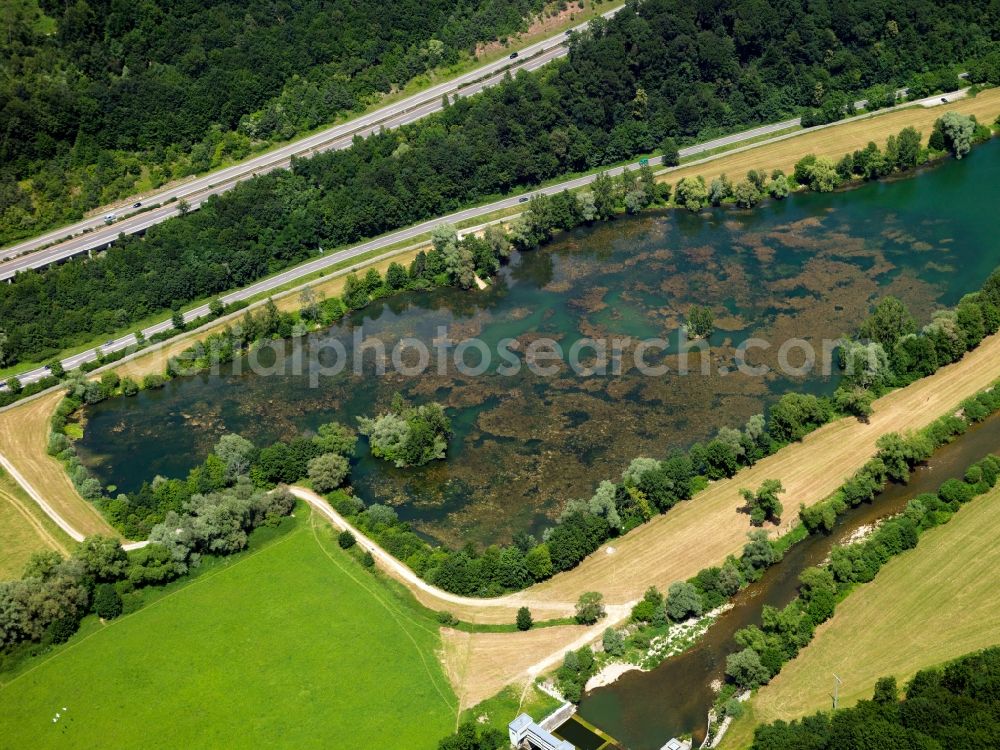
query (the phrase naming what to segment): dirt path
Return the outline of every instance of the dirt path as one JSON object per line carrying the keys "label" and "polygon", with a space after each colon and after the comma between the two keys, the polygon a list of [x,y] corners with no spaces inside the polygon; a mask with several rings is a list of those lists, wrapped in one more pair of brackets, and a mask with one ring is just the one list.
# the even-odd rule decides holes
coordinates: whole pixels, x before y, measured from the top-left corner
{"label": "dirt path", "polygon": [[56,526],[45,519],[37,505],[7,472],[0,470],[0,580],[12,579],[18,577],[32,554],[46,548],[67,554],[72,543]]}
{"label": "dirt path", "polygon": [[[382,569],[408,587],[420,602],[432,609],[447,610],[463,621],[478,623],[511,623],[521,605],[529,607],[538,620],[569,616],[581,591],[602,591],[608,604],[609,618],[584,633],[572,626],[519,633],[468,633],[467,642],[449,650],[462,661],[445,670],[462,681],[455,690],[469,706],[508,684],[526,680],[556,665],[566,650],[594,641],[608,625],[627,616],[630,606],[650,584],[664,588],[740,551],[750,528],[747,517],[736,510],[743,504],[739,488],[759,485],[765,478],[780,478],[786,488],[784,532],[792,525],[799,502],[809,506],[825,498],[875,453],[875,441],[885,432],[916,430],[957,406],[961,400],[991,385],[1000,375],[1000,335],[992,335],[960,362],[946,367],[931,376],[878,400],[868,425],[849,418],[836,421],[730,479],[717,482],[696,497],[596,551],[578,567],[519,593],[491,599],[477,599],[453,595],[429,584],[350,525],[317,494],[298,486],[291,490],[340,529],[350,528],[362,546],[374,556]],[[28,486],[56,487],[45,495],[52,510],[78,532],[85,522],[87,533],[113,533],[89,503],[78,496],[58,462],[45,454],[48,420],[60,397],[56,395],[30,402],[22,408],[0,414],[0,450]]]}
{"label": "dirt path", "polygon": [[568,625],[533,629],[527,632],[471,633],[448,628],[442,629],[442,662],[460,700],[462,710],[468,708],[494,695],[508,685],[515,684],[529,685],[538,677],[559,666],[567,650],[575,650],[600,640],[606,628],[619,625],[629,618],[631,608],[627,604],[607,608],[607,616],[591,627]]}
{"label": "dirt path", "polygon": [[[841,418],[730,479],[714,483],[706,491],[598,550],[578,567],[517,594],[491,599],[462,598],[429,585],[401,562],[365,539],[382,566],[405,585],[429,608],[446,609],[465,621],[488,623],[511,622],[520,605],[532,608],[538,620],[568,616],[581,591],[600,590],[611,605],[637,600],[650,584],[664,588],[740,551],[750,528],[747,517],[735,511],[743,502],[738,489],[758,485],[766,478],[779,478],[784,484],[785,521],[779,531],[788,531],[795,519],[798,504],[812,505],[826,497],[875,453],[875,442],[884,432],[917,430],[1000,377],[1000,335],[992,335],[960,362],[878,400],[869,424]],[[45,488],[45,501],[52,511],[78,533],[115,533],[98,512],[78,495],[59,463],[44,452],[49,419],[61,395],[53,394],[0,414],[0,451],[27,486]],[[315,495],[304,498],[341,529],[348,523]]]}
{"label": "dirt path", "polygon": [[356,538],[358,544],[372,555],[381,569],[407,587],[421,603],[431,609],[448,611],[459,619],[471,622],[496,624],[514,622],[518,608],[526,606],[531,609],[536,619],[551,619],[573,615],[576,595],[564,601],[545,600],[521,593],[495,598],[477,598],[460,596],[446,591],[426,582],[411,569],[382,548],[349,522],[329,505],[323,497],[304,487],[292,486],[289,491],[326,517],[338,529],[350,531]]}

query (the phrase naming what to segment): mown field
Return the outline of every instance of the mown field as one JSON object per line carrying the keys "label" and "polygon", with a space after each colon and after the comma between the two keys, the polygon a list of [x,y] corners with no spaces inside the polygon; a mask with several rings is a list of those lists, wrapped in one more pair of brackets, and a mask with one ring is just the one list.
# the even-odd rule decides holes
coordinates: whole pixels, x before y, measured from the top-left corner
{"label": "mown field", "polygon": [[722,747],[743,748],[750,746],[754,724],[782,719],[789,720],[830,708],[834,672],[844,681],[840,689],[840,705],[844,708],[872,695],[875,682],[881,676],[894,675],[901,686],[918,671],[1000,642],[1000,591],[996,584],[996,571],[1000,563],[1000,546],[995,542],[1000,529],[1000,487],[962,507],[947,525],[928,531],[917,547],[893,559],[881,569],[874,581],[858,588],[839,605],[833,618],[818,628],[814,640],[752,699],[752,712],[738,722]]}
{"label": "mown field", "polygon": [[72,541],[51,522],[31,499],[10,476],[0,469],[0,580],[18,578],[32,553],[46,548],[64,552],[70,548]]}
{"label": "mown field", "polygon": [[69,524],[84,535],[99,534],[119,536],[93,505],[79,495],[61,464],[46,452],[51,417],[63,395],[60,390],[20,404],[15,408],[0,412],[0,452]]}
{"label": "mown field", "polygon": [[14,678],[0,675],[0,748],[151,747],[302,747],[431,748],[456,725],[457,701],[434,655],[440,644],[437,625],[420,610],[394,597],[333,542],[329,527],[299,508],[287,531],[255,550],[226,560],[197,577],[184,581],[140,610],[103,626],[91,621],[71,641]]}

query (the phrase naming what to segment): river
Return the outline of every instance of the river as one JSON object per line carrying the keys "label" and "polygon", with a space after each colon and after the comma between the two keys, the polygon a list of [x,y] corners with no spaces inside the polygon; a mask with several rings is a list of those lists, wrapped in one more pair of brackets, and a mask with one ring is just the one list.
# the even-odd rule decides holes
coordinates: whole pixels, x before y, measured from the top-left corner
{"label": "river", "polygon": [[612,736],[631,750],[658,750],[673,736],[693,734],[697,744],[705,737],[707,713],[716,698],[710,683],[724,680],[725,657],[736,649],[732,638],[737,630],[752,624],[761,625],[761,611],[766,604],[781,609],[797,595],[798,575],[805,569],[823,562],[834,545],[842,544],[861,528],[902,511],[910,499],[922,493],[935,491],[946,479],[963,477],[969,465],[991,453],[1000,453],[1000,413],[971,429],[956,441],[939,449],[926,464],[914,469],[907,484],[891,484],[872,501],[844,514],[830,534],[816,534],[793,546],[779,563],[767,570],[762,578],[736,595],[731,609],[721,615],[694,647],[648,672],[628,672],[610,686],[596,689],[585,695],[580,705],[580,715]]}

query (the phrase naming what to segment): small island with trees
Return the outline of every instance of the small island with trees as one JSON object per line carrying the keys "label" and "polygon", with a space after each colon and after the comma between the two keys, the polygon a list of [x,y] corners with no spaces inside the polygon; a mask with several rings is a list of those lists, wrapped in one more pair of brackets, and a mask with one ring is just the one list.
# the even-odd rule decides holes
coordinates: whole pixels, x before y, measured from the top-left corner
{"label": "small island with trees", "polygon": [[448,439],[451,434],[451,423],[442,406],[435,402],[415,407],[409,406],[400,394],[395,393],[389,410],[374,417],[358,417],[359,432],[368,437],[373,455],[392,462],[399,468],[420,466],[445,457]]}

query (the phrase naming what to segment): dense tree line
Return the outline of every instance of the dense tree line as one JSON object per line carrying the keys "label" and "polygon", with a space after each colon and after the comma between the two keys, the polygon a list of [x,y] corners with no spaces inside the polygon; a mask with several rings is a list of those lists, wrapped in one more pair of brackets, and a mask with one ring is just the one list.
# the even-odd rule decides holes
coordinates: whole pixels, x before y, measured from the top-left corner
{"label": "dense tree line", "polygon": [[106,0],[40,1],[46,17],[35,19],[26,12],[34,3],[12,3],[5,7],[0,52],[4,73],[0,99],[0,244],[80,215],[84,211],[130,193],[146,170],[154,187],[170,179],[208,170],[227,158],[240,158],[271,140],[286,139],[365,106],[430,69],[455,62],[481,42],[502,38],[524,28],[525,18],[541,9],[542,0],[400,0],[389,4],[372,0],[312,0],[276,4],[252,0],[128,3]]}
{"label": "dense tree line", "polygon": [[[432,548],[388,507],[379,505],[365,506],[358,498],[342,492],[330,495],[331,503],[390,552],[430,582],[455,593],[488,596],[522,588],[578,564],[608,539],[622,534],[692,496],[708,480],[730,476],[831,420],[839,411],[832,400],[809,394],[787,393],[770,407],[767,416],[753,415],[742,429],[722,427],[713,439],[659,460],[644,457],[633,460],[617,482],[601,481],[591,499],[568,501],[555,525],[539,541],[524,533],[515,534],[513,544],[484,550]],[[409,269],[390,268],[384,281],[376,272],[356,281],[354,291],[345,290],[345,299],[316,300],[311,294],[299,316],[281,312],[270,302],[255,314],[247,312],[239,324],[194,345],[183,358],[169,362],[167,375],[196,372],[216,362],[229,360],[251,342],[276,335],[292,335],[305,319],[321,325],[343,314],[344,309],[403,287],[430,283],[431,278],[449,284],[443,250],[435,247]],[[934,367],[909,371],[897,363],[891,371],[885,358],[858,357],[857,362],[883,367],[879,389],[903,385],[957,359],[1000,325],[1000,271],[993,273],[979,292],[966,296],[955,310],[943,311],[919,334],[903,304],[891,298],[881,301],[858,333],[870,345],[888,346],[893,351],[912,351],[900,341],[920,340],[937,341],[948,359],[929,358]],[[966,420],[978,420],[995,410],[998,396],[988,391],[963,403],[965,418],[948,417],[935,421],[919,436],[905,441],[891,434],[879,440],[879,454],[827,501],[799,511],[802,522],[809,531],[831,528],[839,512],[871,499],[888,480],[904,481],[911,466],[927,457],[932,449],[964,431]],[[334,466],[311,466],[320,453],[352,454],[353,445],[319,451],[314,440],[300,438],[261,452],[265,459],[251,474],[259,484],[294,481],[308,474],[320,490],[343,481],[347,470],[341,461]],[[101,487],[75,460],[67,440],[59,435],[69,415],[82,404],[94,403],[116,393],[134,393],[138,388],[109,372],[99,381],[73,382],[71,396],[55,414],[52,452],[67,459],[70,473],[84,497],[100,498]],[[735,580],[737,588],[752,580],[775,559],[766,539],[750,541],[741,559],[719,569],[710,569],[692,580],[707,612],[729,597]],[[189,481],[161,481],[158,500],[154,482],[126,502],[100,501],[116,521],[141,534],[135,509],[171,507],[166,488],[184,485],[181,493],[195,491]],[[762,489],[764,519],[782,512],[776,494],[781,486],[767,483],[752,494],[755,504]],[[859,379],[857,365],[845,360],[844,381],[856,388],[873,388],[877,384],[869,378]],[[193,477],[220,475],[211,455],[204,466],[192,472]],[[536,228],[546,222],[529,210],[528,225]],[[560,215],[551,205],[538,211],[539,217]],[[143,386],[157,387],[163,379],[151,376]],[[491,245],[500,253],[506,244],[494,237]],[[564,197],[556,196],[550,202],[557,207]],[[436,276],[426,269],[442,268]]]}
{"label": "dense tree line", "polygon": [[[828,564],[802,571],[798,597],[782,610],[765,606],[762,625],[744,628],[734,636],[740,650],[727,657],[727,672],[730,682],[721,691],[716,711],[737,716],[743,707],[732,698],[735,692],[767,683],[811,639],[816,626],[833,615],[836,604],[853,585],[870,581],[891,557],[915,546],[922,531],[945,523],[965,503],[994,487],[1000,475],[1000,458],[990,455],[970,466],[962,480],[952,479],[943,483],[937,493],[924,493],[912,499],[903,514],[884,523],[865,542],[833,548]],[[671,624],[697,618],[725,603],[743,587],[760,578],[768,567],[780,561],[786,545],[780,540],[771,541],[764,531],[752,531],[740,557],[730,556],[722,565],[705,568],[689,580],[673,582],[665,595],[652,586],[632,608],[629,626],[606,629],[603,639],[604,651],[612,658],[620,657],[629,649],[648,650],[652,635],[661,632]],[[1000,409],[1000,396],[993,389],[980,393],[963,404],[963,417],[944,416],[918,434],[906,439],[894,433],[880,439],[878,455],[836,494],[832,503],[839,503],[863,477],[871,492],[853,497],[851,506],[872,498],[889,480],[905,482],[913,466],[927,459],[935,447],[944,444],[976,422]],[[555,677],[567,699],[578,702],[585,682],[598,668],[588,648],[585,652],[569,652]],[[764,491],[777,491],[774,483],[765,482]],[[804,526],[811,532],[824,529],[806,522]]]}
{"label": "dense tree line", "polygon": [[963,401],[961,415],[946,415],[939,418],[915,435],[905,438],[893,433],[886,434],[877,441],[878,452],[828,499],[807,508],[801,506],[799,514],[803,525],[811,532],[831,530],[838,516],[848,509],[872,500],[888,481],[907,482],[911,468],[925,460],[937,448],[963,434],[970,425],[983,420],[1000,408],[1000,392],[995,388]]}
{"label": "dense tree line", "polygon": [[915,320],[904,303],[892,296],[881,299],[859,330],[856,338],[845,340],[839,350],[839,357],[844,376],[834,395],[834,403],[843,411],[865,418],[870,415],[872,401],[891,388],[902,387],[934,372],[940,367],[960,360],[965,354],[978,346],[982,339],[1000,329],[1000,270],[993,272],[979,291],[964,296],[956,307],[935,311],[930,322],[918,330]]}
{"label": "dense tree line", "polygon": [[[832,400],[809,394],[786,393],[763,415],[752,416],[742,430],[723,426],[714,438],[663,459],[637,458],[623,471],[620,482],[603,481],[590,499],[567,502],[555,526],[539,541],[520,533],[509,546],[458,550],[432,549],[389,509],[378,505],[366,510],[360,500],[346,495],[334,503],[393,554],[431,582],[455,593],[489,596],[521,588],[575,566],[609,538],[622,534],[689,497],[707,480],[725,478],[829,421],[838,411],[853,412],[891,386],[904,385],[958,359],[1000,325],[1000,271],[994,271],[979,292],[965,296],[956,309],[940,311],[919,334],[904,304],[891,298],[881,301],[858,332],[864,341],[847,341],[843,348],[844,383]],[[194,372],[231,359],[257,339],[304,334],[306,324],[323,325],[342,316],[344,311],[403,288],[421,288],[432,283],[456,283],[462,273],[452,262],[466,256],[471,264],[499,263],[513,244],[539,240],[592,199],[565,193],[533,202],[510,239],[490,231],[483,240],[471,236],[459,241],[451,227],[436,233],[433,249],[417,257],[408,271],[394,263],[383,278],[372,268],[364,277],[350,276],[342,298],[320,300],[307,288],[302,293],[303,309],[297,314],[281,313],[271,300],[256,313],[246,312],[240,323],[193,345],[183,356],[169,361],[166,376]],[[902,480],[906,463],[913,464],[927,451],[926,444],[912,441],[901,446],[880,441],[880,449],[902,451],[888,464],[880,454],[830,500],[802,511],[802,522],[811,530],[831,526],[838,512],[872,498],[887,478]],[[63,458],[82,496],[98,501],[102,487],[78,461],[62,430],[71,413],[84,404],[95,403],[117,393],[134,396],[140,385],[107,372],[99,381],[71,380],[69,397],[55,413],[50,452]],[[335,488],[349,471],[344,461],[331,458],[310,466],[319,456],[306,440],[261,453],[269,460],[257,472],[258,482],[294,481],[308,473],[322,493]],[[139,537],[169,503],[157,498],[151,488],[144,488],[137,499],[99,500],[106,513],[130,535]],[[427,440],[416,440],[413,457],[431,455],[447,427],[437,414],[418,430]],[[961,432],[962,419],[936,421],[926,434],[935,446]],[[987,394],[966,403],[969,415],[992,409]],[[764,519],[782,512],[777,498],[766,497]],[[165,378],[150,374],[141,386],[160,387]],[[848,404],[840,396],[855,393]],[[623,191],[631,177],[618,182]],[[892,360],[885,353],[886,346],[895,353]],[[142,520],[141,513],[152,513],[151,520]]]}
{"label": "dense tree line", "polygon": [[[802,0],[774,6],[749,0],[699,7],[673,0],[647,0],[573,38],[569,57],[533,74],[521,75],[479,95],[458,100],[437,116],[356,142],[352,148],[297,161],[290,171],[270,174],[244,184],[188,216],[152,227],[144,239],[125,238],[97,262],[79,261],[25,276],[0,291],[0,313],[9,339],[5,350],[8,363],[47,355],[100,333],[115,330],[163,309],[238,286],[316,254],[319,248],[353,242],[571,171],[592,168],[702,135],[790,115],[839,91],[854,91],[878,83],[898,83],[917,72],[987,53],[1000,25],[993,3],[934,4],[925,0],[907,0],[901,9],[870,0],[844,7]],[[753,195],[744,186],[739,200],[750,203]]]}
{"label": "dense tree line", "polygon": [[[763,415],[753,416],[743,430],[724,428],[711,441],[693,446],[688,453],[676,452],[663,460],[644,457],[633,460],[617,482],[602,481],[590,499],[568,501],[554,526],[546,530],[541,541],[523,532],[516,533],[511,544],[478,551],[470,546],[457,550],[431,546],[399,519],[394,509],[376,503],[366,507],[360,499],[343,491],[329,496],[332,505],[386,549],[429,582],[454,593],[477,596],[493,596],[524,587],[576,566],[607,540],[624,533],[689,498],[711,477],[729,476],[793,439],[798,439],[822,423],[807,421],[816,410],[832,417],[833,411],[820,397],[788,393],[773,406],[769,414],[782,426],[778,438],[767,432]],[[756,574],[775,560],[766,537],[752,538],[740,564],[740,581],[755,580]]]}
{"label": "dense tree line", "polygon": [[822,712],[788,723],[780,720],[756,729],[752,750],[864,750],[868,748],[984,748],[1000,746],[1000,649],[992,648],[959,659],[941,668],[922,670],[906,685],[901,700],[895,678],[887,677],[877,680],[872,700],[862,700],[856,706],[831,713]]}

